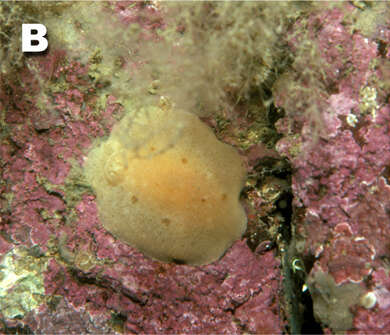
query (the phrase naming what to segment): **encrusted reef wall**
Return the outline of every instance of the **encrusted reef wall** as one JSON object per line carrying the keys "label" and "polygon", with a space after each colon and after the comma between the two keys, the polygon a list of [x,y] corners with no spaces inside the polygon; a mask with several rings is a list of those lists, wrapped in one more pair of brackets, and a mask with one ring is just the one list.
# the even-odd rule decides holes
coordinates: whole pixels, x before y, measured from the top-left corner
{"label": "encrusted reef wall", "polygon": [[[390,325],[387,318],[389,306],[389,242],[390,232],[389,203],[390,187],[389,183],[390,143],[389,65],[390,55],[389,41],[390,33],[388,20],[363,27],[356,13],[374,13],[374,4],[346,4],[338,8],[325,8],[306,20],[297,20],[293,29],[296,33],[290,41],[290,46],[297,55],[290,71],[279,78],[274,91],[276,105],[285,109],[287,116],[277,122],[277,128],[284,136],[277,144],[277,151],[288,158],[294,170],[292,175],[293,209],[291,257],[297,256],[298,266],[296,270],[306,277],[306,286],[312,299],[314,316],[325,332],[388,333]],[[305,63],[301,53],[309,50],[301,43],[301,39],[309,39],[313,54],[319,59],[313,65],[309,55]],[[295,87],[286,82],[293,78]],[[315,75],[306,76],[312,71],[317,71]]]}
{"label": "encrusted reef wall", "polygon": [[[237,3],[167,4],[155,2],[21,3],[0,4],[0,219],[0,330],[4,333],[106,333],[111,334],[134,333],[263,333],[389,333],[390,325],[387,319],[390,295],[389,259],[390,79],[390,17],[387,3],[302,3],[252,4]],[[248,220],[246,233],[218,260],[210,264],[197,266],[152,260],[112,235],[101,224],[94,191],[84,175],[83,168],[89,152],[107,138],[119,120],[140,112],[142,106],[183,109],[198,115],[214,132],[219,140],[235,147],[245,165],[247,179],[240,198]],[[48,27],[49,50],[38,55],[23,55],[20,50],[20,29],[27,20],[44,24]]]}

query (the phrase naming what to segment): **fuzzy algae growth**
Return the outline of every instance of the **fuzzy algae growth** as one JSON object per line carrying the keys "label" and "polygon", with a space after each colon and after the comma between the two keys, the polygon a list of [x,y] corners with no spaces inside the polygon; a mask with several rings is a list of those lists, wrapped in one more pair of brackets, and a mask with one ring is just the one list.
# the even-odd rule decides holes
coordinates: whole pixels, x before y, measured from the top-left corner
{"label": "fuzzy algae growth", "polygon": [[100,216],[105,228],[121,240],[137,248],[145,254],[153,258],[168,262],[173,261],[190,264],[205,264],[217,260],[246,229],[246,215],[239,201],[239,194],[245,180],[246,172],[239,155],[234,148],[217,140],[212,131],[193,114],[154,107],[140,110],[136,115],[127,115],[116,126],[108,139],[89,153],[85,168],[87,178],[96,192]]}

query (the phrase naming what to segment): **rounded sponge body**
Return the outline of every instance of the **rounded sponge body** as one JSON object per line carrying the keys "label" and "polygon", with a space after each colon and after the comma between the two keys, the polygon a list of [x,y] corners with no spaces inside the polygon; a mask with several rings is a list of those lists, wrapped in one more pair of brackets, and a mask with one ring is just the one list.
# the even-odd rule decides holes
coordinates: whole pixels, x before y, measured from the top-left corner
{"label": "rounded sponge body", "polygon": [[98,208],[104,227],[119,239],[138,249],[148,256],[163,261],[200,265],[216,261],[246,229],[246,215],[239,201],[239,194],[245,180],[246,172],[240,157],[234,148],[217,140],[212,131],[193,114],[157,108],[142,109],[138,114],[124,117],[116,126],[108,139],[90,152],[85,167],[87,178],[96,192]]}

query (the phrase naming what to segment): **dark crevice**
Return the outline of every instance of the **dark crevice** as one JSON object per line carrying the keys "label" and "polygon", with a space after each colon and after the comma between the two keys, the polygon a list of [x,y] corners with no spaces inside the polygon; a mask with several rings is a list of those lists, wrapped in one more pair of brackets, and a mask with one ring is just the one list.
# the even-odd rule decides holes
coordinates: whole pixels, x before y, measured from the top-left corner
{"label": "dark crevice", "polygon": [[122,313],[112,312],[111,315],[111,319],[110,321],[112,328],[119,330],[119,332],[123,333],[124,326],[127,320],[127,316],[126,315]]}
{"label": "dark crevice", "polygon": [[307,288],[307,290],[301,294],[301,303],[302,303],[304,307],[303,316],[303,321],[301,329],[301,334],[323,334],[323,332],[321,326],[315,319],[313,311],[313,303],[310,292]]}
{"label": "dark crevice", "polygon": [[90,276],[83,274],[84,273],[79,270],[75,269],[70,269],[70,273],[74,279],[78,281],[81,284],[93,285],[99,287],[107,288],[114,291],[118,291],[122,294],[128,298],[134,303],[138,304],[142,306],[146,304],[147,298],[145,297],[140,297],[126,289],[122,288],[123,289],[118,289],[114,288],[110,285],[108,281],[94,277],[95,276]]}
{"label": "dark crevice", "polygon": [[0,332],[3,334],[34,334],[34,332],[26,325],[17,325],[12,327],[8,327],[2,320],[1,324],[2,323],[0,327]]}
{"label": "dark crevice", "polygon": [[277,129],[275,127],[275,123],[281,118],[285,116],[285,114],[284,110],[275,106],[272,102],[267,110],[267,114],[268,122],[272,125],[273,129]]}
{"label": "dark crevice", "polygon": [[[282,262],[283,286],[283,292],[282,303],[285,315],[288,319],[288,333],[297,334],[301,333],[302,317],[301,315],[302,309],[300,305],[299,292],[302,283],[297,282],[297,280],[291,266],[292,262],[292,258],[289,252],[292,239],[293,231],[292,227],[293,221],[293,208],[292,204],[293,196],[291,186],[291,167],[286,171],[285,169],[281,175],[279,172],[279,178],[282,178],[288,182],[289,187],[288,192],[286,192],[278,199],[277,204],[278,210],[284,219],[284,224],[280,226],[278,230],[281,237],[282,237],[278,242],[278,247],[281,254]],[[286,162],[289,167],[290,165]]]}
{"label": "dark crevice", "polygon": [[[314,316],[313,301],[309,289],[306,289],[303,293],[301,290],[300,298],[300,302],[303,307],[303,318],[301,330],[301,334],[323,334],[322,328],[320,324],[316,320]],[[309,273],[314,265],[315,259],[314,255],[310,254],[302,259],[306,273]],[[300,285],[303,286],[305,277],[300,280]]]}
{"label": "dark crevice", "polygon": [[[288,159],[279,159],[271,157],[264,157],[255,168],[259,180],[265,180],[266,176],[272,176],[287,181],[287,187],[280,195],[276,202],[276,212],[284,218],[283,224],[280,225],[278,232],[282,238],[277,243],[281,253],[282,261],[283,284],[284,290],[282,300],[282,305],[289,322],[287,332],[297,334],[323,334],[321,326],[315,319],[314,315],[312,298],[309,289],[301,290],[304,288],[307,275],[310,271],[315,261],[314,257],[306,257],[301,259],[295,248],[294,223],[299,218],[293,207],[293,195],[291,185],[291,179],[293,170]],[[285,115],[284,111],[271,103],[268,108],[267,113],[268,120],[270,127],[276,131],[275,124],[279,119]],[[297,261],[301,263],[303,269],[299,270],[292,264]]]}
{"label": "dark crevice", "polygon": [[285,219],[285,224],[280,227],[280,232],[282,236],[284,241],[290,241],[292,236],[291,222],[292,210],[292,203],[293,197],[290,189],[290,191],[289,192],[285,192],[282,196],[282,197],[278,199],[277,205],[278,207],[278,211]]}
{"label": "dark crevice", "polygon": [[183,265],[188,263],[186,261],[174,258],[173,257],[171,261],[173,261],[171,262],[177,265]]}
{"label": "dark crevice", "polygon": [[[291,240],[288,244],[288,251],[285,253],[283,261],[284,289],[284,297],[289,316],[290,333],[309,334],[323,334],[322,328],[320,323],[316,321],[314,314],[312,297],[311,296],[310,291],[306,286],[307,275],[313,266],[315,260],[314,256],[301,257],[301,255],[297,254],[295,249],[294,230],[290,229],[291,235],[289,236],[287,230],[284,237]],[[293,209],[291,207],[291,214],[293,214]],[[290,206],[292,202],[292,198],[291,196]],[[293,225],[294,221],[292,220],[291,224]]]}

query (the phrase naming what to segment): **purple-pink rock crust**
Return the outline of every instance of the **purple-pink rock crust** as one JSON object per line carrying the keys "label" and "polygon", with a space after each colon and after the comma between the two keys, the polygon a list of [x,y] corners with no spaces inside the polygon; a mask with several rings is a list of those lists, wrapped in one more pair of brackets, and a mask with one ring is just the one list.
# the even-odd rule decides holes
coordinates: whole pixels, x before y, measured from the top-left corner
{"label": "purple-pink rock crust", "polygon": [[[313,135],[312,116],[303,108],[294,111],[293,121],[290,115],[278,121],[278,130],[285,135],[277,144],[277,151],[290,159],[294,171],[292,178],[295,236],[297,251],[303,259],[315,259],[309,275],[309,282],[318,272],[330,274],[337,285],[357,282],[365,293],[373,293],[371,304],[350,306],[350,310],[354,315],[353,324],[349,331],[353,333],[390,333],[390,285],[389,269],[390,207],[390,114],[389,91],[381,89],[380,82],[389,80],[389,73],[382,64],[390,61],[390,25],[380,25],[371,38],[362,35],[358,30],[354,31],[345,22],[346,15],[356,9],[349,3],[342,7],[321,11],[309,19],[307,33],[315,38],[321,60],[325,64],[323,81],[334,84],[324,103],[322,96],[318,96],[317,128],[321,128],[318,136]],[[279,107],[290,108],[286,102],[286,92],[276,92],[275,99]],[[291,44],[293,49],[297,39],[292,39]],[[299,21],[293,29],[299,30]]]}
{"label": "purple-pink rock crust", "polygon": [[[124,111],[114,95],[108,96],[106,106],[100,111],[95,110],[100,87],[88,75],[88,65],[75,60],[66,50],[51,49],[48,54],[30,58],[27,62],[39,68],[40,81],[25,66],[19,74],[24,85],[0,75],[0,110],[4,111],[4,119],[0,120],[8,135],[0,138],[0,209],[0,258],[15,248],[37,249],[48,265],[43,272],[45,299],[40,306],[19,319],[6,318],[0,310],[1,329],[27,328],[35,333],[77,334],[84,333],[234,333],[276,334],[288,329],[284,307],[281,262],[273,250],[266,248],[253,252],[244,239],[235,243],[219,261],[209,265],[197,267],[163,263],[148,259],[133,248],[116,239],[101,226],[93,192],[72,174],[75,166],[82,165],[94,139],[107,135]],[[390,242],[390,109],[389,92],[381,90],[379,83],[389,79],[390,70],[379,65],[390,61],[390,25],[379,25],[371,36],[366,36],[345,22],[345,16],[355,8],[346,2],[342,7],[319,10],[310,15],[307,24],[307,35],[318,48],[323,67],[324,81],[333,85],[326,96],[317,96],[317,128],[312,127],[312,118],[303,107],[290,114],[285,91],[274,90],[275,105],[287,111],[286,116],[277,122],[278,131],[284,136],[277,144],[278,152],[289,159],[293,169],[292,179],[294,240],[297,255],[304,260],[315,258],[308,277],[313,279],[317,272],[330,274],[338,286],[354,282],[366,293],[372,292],[375,299],[373,305],[356,304],[350,309],[353,314],[351,333],[390,333],[390,287],[389,264]],[[139,4],[131,6],[119,1],[113,14],[120,18],[124,26],[137,22],[148,32],[162,21],[145,19],[156,10]],[[298,46],[302,22],[298,21],[290,28],[291,37],[289,47],[293,53]],[[64,84],[64,91],[51,90],[50,83],[61,80]],[[251,172],[256,161],[253,157],[246,157]],[[329,325],[323,324],[324,332],[331,332]],[[313,135],[313,129],[322,129],[318,136]],[[46,100],[38,104],[37,96],[43,96]]]}

